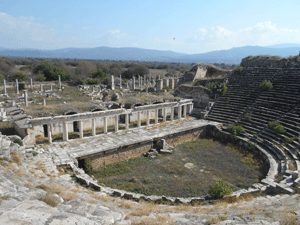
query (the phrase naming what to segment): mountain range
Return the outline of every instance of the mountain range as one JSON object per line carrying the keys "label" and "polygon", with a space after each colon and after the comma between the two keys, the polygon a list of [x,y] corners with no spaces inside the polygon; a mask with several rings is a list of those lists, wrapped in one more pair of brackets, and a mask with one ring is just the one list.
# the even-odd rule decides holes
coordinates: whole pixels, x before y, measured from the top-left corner
{"label": "mountain range", "polygon": [[239,64],[243,58],[252,55],[274,55],[282,57],[287,57],[299,54],[300,44],[285,43],[285,44],[272,45],[263,47],[261,46],[249,46],[237,47],[226,50],[211,51],[209,52],[198,54],[191,54],[179,53],[171,51],[151,50],[147,49],[126,47],[122,48],[103,47],[89,48],[68,48],[53,50],[43,50],[26,48],[18,49],[11,49],[0,47],[0,56],[9,57],[22,57],[39,58],[84,59],[107,60],[142,61],[174,62],[191,63],[199,63],[197,62],[213,63]]}

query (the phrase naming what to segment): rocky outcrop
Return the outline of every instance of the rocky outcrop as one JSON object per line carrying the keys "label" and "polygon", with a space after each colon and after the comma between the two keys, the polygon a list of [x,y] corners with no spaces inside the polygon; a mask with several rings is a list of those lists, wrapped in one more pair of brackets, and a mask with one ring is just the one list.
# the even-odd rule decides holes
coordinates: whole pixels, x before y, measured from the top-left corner
{"label": "rocky outcrop", "polygon": [[179,85],[185,83],[191,83],[198,79],[216,77],[221,77],[230,74],[231,70],[225,70],[211,64],[204,63],[200,63],[196,65],[193,68],[186,72],[184,74],[182,78],[180,78]]}
{"label": "rocky outcrop", "polygon": [[268,56],[260,55],[258,56],[249,56],[243,59],[240,65],[240,66],[245,67],[259,67],[278,68],[300,68],[300,56],[298,56],[287,58],[282,58],[278,56]]}

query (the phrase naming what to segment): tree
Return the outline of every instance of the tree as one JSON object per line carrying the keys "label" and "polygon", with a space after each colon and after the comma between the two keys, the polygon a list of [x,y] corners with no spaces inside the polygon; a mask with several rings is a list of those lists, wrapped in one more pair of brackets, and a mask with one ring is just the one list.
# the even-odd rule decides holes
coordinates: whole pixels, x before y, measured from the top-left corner
{"label": "tree", "polygon": [[26,75],[20,72],[18,72],[14,74],[13,77],[14,80],[18,79],[18,81],[25,81],[26,77]]}
{"label": "tree", "polygon": [[40,72],[42,72],[46,78],[47,81],[58,80],[58,76],[61,75],[61,79],[64,80],[69,80],[70,78],[70,74],[66,73],[65,71],[60,68],[56,66],[52,66],[48,64],[50,63],[42,63],[40,64],[34,68],[33,72],[36,74],[37,74]]}

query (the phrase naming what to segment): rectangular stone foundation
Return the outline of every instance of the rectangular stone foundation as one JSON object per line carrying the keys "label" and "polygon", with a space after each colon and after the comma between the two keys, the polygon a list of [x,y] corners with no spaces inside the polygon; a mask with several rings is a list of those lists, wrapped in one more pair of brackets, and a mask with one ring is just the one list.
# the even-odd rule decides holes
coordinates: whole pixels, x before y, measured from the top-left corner
{"label": "rectangular stone foundation", "polygon": [[80,159],[84,159],[86,165],[90,163],[94,169],[108,165],[114,163],[127,160],[133,158],[140,157],[144,153],[148,152],[155,144],[155,143],[161,139],[165,139],[168,144],[175,147],[184,143],[195,140],[205,137],[206,133],[206,126],[202,127],[198,128],[180,132],[167,135],[147,141],[140,143],[133,144],[129,146],[121,146],[117,149],[113,149],[101,152],[91,155],[80,157]]}

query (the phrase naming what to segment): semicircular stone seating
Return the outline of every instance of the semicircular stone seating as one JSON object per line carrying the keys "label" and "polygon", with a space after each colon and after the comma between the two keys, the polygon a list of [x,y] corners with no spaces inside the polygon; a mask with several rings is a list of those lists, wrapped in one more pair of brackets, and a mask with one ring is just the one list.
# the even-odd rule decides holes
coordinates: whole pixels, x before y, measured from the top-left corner
{"label": "semicircular stone seating", "polygon": [[[300,164],[299,160],[300,150],[299,140],[300,128],[300,68],[269,68],[249,67],[240,72],[234,71],[230,76],[228,80],[228,91],[222,96],[218,98],[206,118],[207,120],[219,122],[226,126],[232,124],[244,126],[245,132],[239,137],[255,144],[258,147],[265,150],[276,161],[277,167],[277,173],[273,182],[269,181],[277,186],[282,188],[288,192],[293,192],[290,188],[299,183],[299,177]],[[282,134],[274,132],[268,125],[270,121],[277,121],[287,130]],[[271,81],[273,86],[271,90],[267,91],[260,90],[259,85],[264,80]]]}

